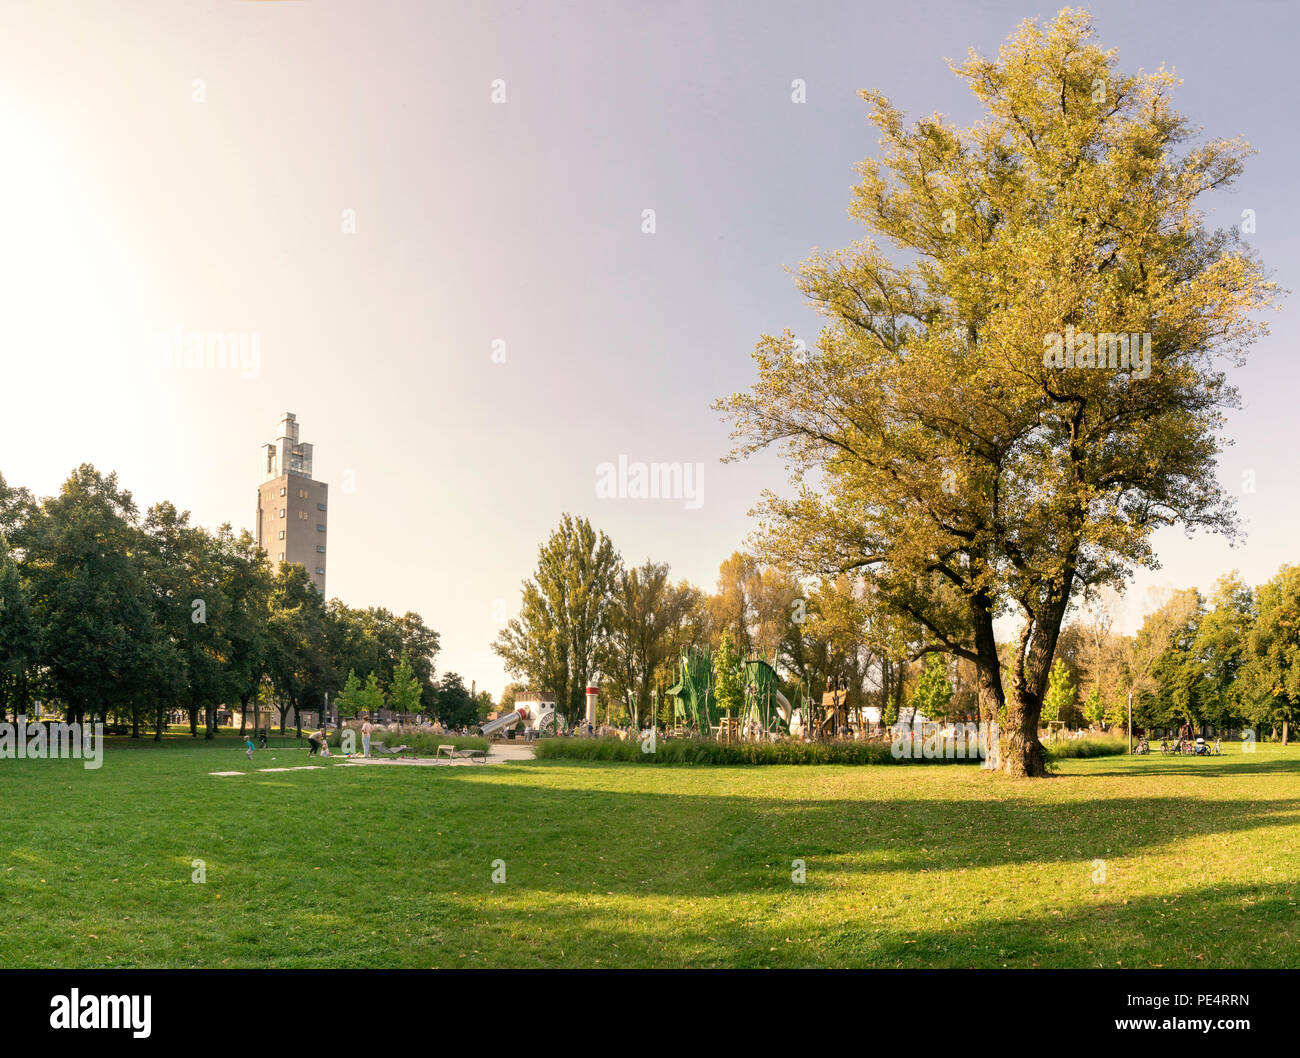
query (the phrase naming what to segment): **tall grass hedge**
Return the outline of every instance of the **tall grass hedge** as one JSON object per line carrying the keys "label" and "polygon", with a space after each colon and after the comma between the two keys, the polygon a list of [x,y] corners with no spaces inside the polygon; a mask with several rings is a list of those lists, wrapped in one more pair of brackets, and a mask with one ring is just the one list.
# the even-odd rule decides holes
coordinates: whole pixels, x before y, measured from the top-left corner
{"label": "tall grass hedge", "polygon": [[[889,741],[859,742],[841,741],[806,743],[792,741],[727,743],[706,739],[690,738],[658,739],[653,753],[643,752],[639,741],[613,738],[544,738],[536,744],[536,758],[655,764],[756,765],[851,764],[855,765],[958,764],[976,764],[978,757],[895,758]],[[1124,739],[1096,738],[1046,744],[1045,748],[1052,759],[1102,756],[1126,752],[1127,745]]]}

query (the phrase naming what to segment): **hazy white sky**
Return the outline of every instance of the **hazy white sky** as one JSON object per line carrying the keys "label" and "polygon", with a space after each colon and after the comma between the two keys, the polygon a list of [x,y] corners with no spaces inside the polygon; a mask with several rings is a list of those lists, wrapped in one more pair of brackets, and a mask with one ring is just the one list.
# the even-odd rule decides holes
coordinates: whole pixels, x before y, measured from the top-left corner
{"label": "hazy white sky", "polygon": [[[939,110],[964,123],[976,116],[970,96],[942,61],[974,47],[992,53],[1022,17],[1054,15],[1057,3],[521,3],[0,0],[0,199],[7,215],[0,244],[0,473],[45,496],[82,460],[118,473],[142,506],[170,498],[204,524],[252,528],[259,455],[283,410],[295,411],[331,494],[329,592],[353,604],[419,610],[443,638],[439,665],[498,693],[506,677],[490,648],[500,614],[513,615],[539,544],[566,510],[589,516],[633,563],[652,557],[705,587],[753,526],[746,513],[763,487],[784,481],[774,459],[722,467],[727,429],[708,408],[713,398],[748,385],[755,338],[788,325],[811,342],[817,326],[786,274],[816,247],[842,246],[862,234],[846,217],[854,164],[876,148],[857,89],[882,88],[912,114]],[[1176,104],[1213,134],[1244,135],[1258,150],[1236,192],[1219,200],[1223,224],[1254,208],[1259,249],[1283,286],[1296,289],[1299,149],[1292,82],[1299,15],[1289,4],[1093,3],[1099,34],[1129,68],[1172,65],[1185,80]],[[1234,567],[1254,584],[1297,557],[1295,306],[1287,306],[1238,378],[1249,408],[1235,419],[1222,478],[1237,493],[1249,469],[1257,490],[1240,497],[1251,535],[1244,549],[1171,531],[1158,540],[1165,569],[1138,578],[1130,626],[1150,585],[1202,586]],[[702,502],[597,498],[597,465],[618,460],[704,463]],[[256,370],[185,367],[158,357],[159,335],[243,333],[260,343]],[[791,103],[793,79],[807,82],[807,103]],[[656,210],[656,233],[642,233],[642,210]],[[506,102],[492,102],[494,80],[505,80]]]}

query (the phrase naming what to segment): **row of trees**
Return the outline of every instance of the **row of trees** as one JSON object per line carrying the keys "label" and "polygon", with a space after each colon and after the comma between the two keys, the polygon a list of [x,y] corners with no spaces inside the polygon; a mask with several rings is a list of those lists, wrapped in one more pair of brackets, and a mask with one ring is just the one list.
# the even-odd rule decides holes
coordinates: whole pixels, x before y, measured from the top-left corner
{"label": "row of trees", "polygon": [[1209,598],[1193,588],[1173,592],[1147,617],[1135,637],[1114,634],[1114,597],[1102,600],[1062,634],[1045,708],[1045,719],[1119,726],[1127,721],[1127,696],[1132,693],[1134,726],[1147,730],[1178,728],[1185,723],[1197,729],[1227,730],[1251,726],[1262,736],[1275,730],[1285,743],[1300,711],[1300,567],[1284,566],[1272,579],[1252,590],[1235,572],[1219,579]]}
{"label": "row of trees", "polygon": [[[424,689],[405,653],[386,692],[374,670],[362,681],[354,670],[350,670],[344,687],[336,702],[341,716],[377,715],[381,710],[388,709],[402,716],[413,716],[423,710]],[[487,691],[475,693],[465,687],[462,679],[456,672],[447,672],[436,684],[436,717],[449,728],[467,728],[485,719],[493,708],[492,696]]]}
{"label": "row of trees", "polygon": [[278,710],[281,730],[303,710],[319,711],[350,671],[391,691],[410,712],[436,710],[439,693],[432,678],[440,639],[415,612],[397,616],[382,608],[354,609],[333,598],[327,604],[300,565],[283,565],[274,573],[249,533],[224,525],[214,532],[190,524],[188,514],[163,501],[141,515],[130,493],[120,487],[116,476],[82,464],[55,495],[40,500],[0,479],[0,716],[30,712],[33,700],[61,703],[70,721],[126,721],[135,735],[151,725],[159,738],[168,713],[188,712],[192,734],[203,724],[207,737],[215,735],[218,707],[238,705],[245,715],[252,705],[269,702]]}
{"label": "row of trees", "polygon": [[[599,673],[604,693],[619,715],[636,724],[650,720],[654,694],[676,682],[680,651],[690,643],[718,648],[727,633],[740,659],[760,657],[778,667],[789,683],[818,693],[827,685],[847,689],[850,705],[902,701],[907,663],[865,612],[862,580],[843,575],[807,585],[791,574],[738,551],[721,564],[716,592],[710,594],[685,581],[673,581],[669,565],[648,560],[638,566],[626,566],[610,539],[586,520],[567,515],[539,550],[537,569],[523,585],[520,615],[508,623],[492,646],[510,672],[532,689],[554,692],[561,712],[572,723],[582,715],[587,682]],[[508,709],[517,688],[510,687],[500,705]]]}
{"label": "row of trees", "polygon": [[[831,687],[844,692],[848,707],[876,706],[886,724],[915,711],[937,721],[981,719],[981,672],[969,659],[926,649],[925,638],[907,639],[907,624],[890,622],[873,603],[871,579],[860,575],[804,578],[739,551],[722,563],[714,593],[671,578],[669,566],[651,561],[627,568],[610,539],[584,519],[567,515],[539,550],[537,570],[524,585],[520,615],[506,626],[493,647],[521,683],[508,686],[500,708],[511,708],[518,689],[552,690],[570,723],[582,716],[586,684],[598,676],[610,718],[639,724],[652,720],[652,693],[676,682],[680,650],[689,644],[708,645],[728,658],[717,667],[719,701],[732,690],[722,677],[748,658],[764,658],[778,670],[790,697]],[[1112,590],[1097,594],[1065,624],[1058,638],[1039,720],[1079,726],[1119,726],[1126,722],[1128,693],[1134,694],[1134,723],[1145,730],[1193,725],[1223,730],[1248,725],[1285,732],[1300,705],[1300,568],[1288,567],[1254,592],[1235,573],[1222,579],[1208,601],[1194,589],[1170,593],[1131,637],[1113,631],[1120,597]],[[994,642],[1001,680],[1016,663],[1020,641]],[[1008,722],[1005,702],[995,717],[1000,725]]]}

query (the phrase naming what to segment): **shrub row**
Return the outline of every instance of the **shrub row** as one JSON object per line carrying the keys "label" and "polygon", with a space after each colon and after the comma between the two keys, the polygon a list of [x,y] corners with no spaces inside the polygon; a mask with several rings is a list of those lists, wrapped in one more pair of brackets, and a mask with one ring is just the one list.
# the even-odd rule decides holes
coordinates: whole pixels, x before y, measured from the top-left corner
{"label": "shrub row", "polygon": [[1126,754],[1128,750],[1127,737],[1098,736],[1075,740],[1062,740],[1045,743],[1045,748],[1049,757],[1053,759],[1067,759],[1090,758]]}
{"label": "shrub row", "polygon": [[[536,756],[541,759],[565,759],[667,764],[748,765],[783,764],[903,764],[911,761],[895,759],[889,742],[843,742],[805,743],[792,741],[726,743],[704,739],[680,738],[658,740],[653,754],[643,752],[637,740],[622,741],[615,738],[560,738],[544,739],[537,743]],[[931,763],[972,763],[972,761],[939,759]]]}
{"label": "shrub row", "polygon": [[[803,743],[794,741],[725,743],[712,740],[685,738],[658,740],[654,753],[643,752],[638,741],[613,738],[548,738],[536,744],[536,758],[664,764],[749,765],[781,764],[790,765],[819,764],[968,764],[977,762],[973,758],[939,757],[927,759],[922,756],[895,758],[888,741]],[[1126,753],[1127,745],[1125,739],[1092,738],[1073,741],[1050,743],[1046,747],[1050,759],[1083,758]]]}

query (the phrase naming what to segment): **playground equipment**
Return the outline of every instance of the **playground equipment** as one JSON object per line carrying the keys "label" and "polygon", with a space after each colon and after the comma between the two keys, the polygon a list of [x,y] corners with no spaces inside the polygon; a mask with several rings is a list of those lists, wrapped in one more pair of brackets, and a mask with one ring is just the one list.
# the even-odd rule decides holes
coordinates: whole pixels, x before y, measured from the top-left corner
{"label": "playground equipment", "polygon": [[555,701],[540,695],[517,698],[515,710],[504,712],[494,720],[488,721],[480,726],[480,733],[486,737],[508,730],[518,724],[522,724],[526,730],[531,730],[538,735],[555,734],[562,722],[555,708]]}
{"label": "playground equipment", "polygon": [[792,705],[780,690],[779,679],[773,667],[763,660],[750,660],[745,663],[745,697],[742,711],[743,723],[742,727],[747,736],[769,738],[789,731],[794,711]]}
{"label": "playground equipment", "polygon": [[499,731],[503,731],[517,724],[524,722],[526,714],[523,709],[501,713],[495,720],[487,721],[481,726],[480,731],[483,736],[489,737]]}
{"label": "playground equipment", "polygon": [[827,689],[821,698],[820,714],[813,728],[816,739],[837,738],[842,729],[846,731],[852,727],[861,725],[861,718],[858,717],[856,726],[851,719],[851,711],[848,705],[848,687],[833,687],[828,677]]}
{"label": "playground equipment", "polygon": [[721,717],[713,691],[713,675],[712,654],[708,647],[700,648],[693,645],[683,649],[681,656],[678,682],[665,693],[673,699],[673,729],[679,733],[685,728],[691,728],[698,734],[707,736],[712,733]]}

